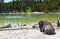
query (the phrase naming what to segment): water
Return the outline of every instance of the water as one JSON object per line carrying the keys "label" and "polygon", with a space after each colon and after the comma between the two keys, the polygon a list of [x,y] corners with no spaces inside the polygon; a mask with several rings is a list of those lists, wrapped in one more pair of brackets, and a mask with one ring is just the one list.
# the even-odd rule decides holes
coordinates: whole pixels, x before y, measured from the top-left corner
{"label": "water", "polygon": [[37,23],[41,20],[47,20],[51,22],[56,22],[59,18],[60,20],[60,14],[0,14],[0,26],[3,26],[9,24],[13,25],[18,24],[26,24]]}
{"label": "water", "polygon": [[0,24],[1,26],[9,24],[15,25],[18,24],[28,24],[32,23],[32,22],[34,19],[32,16],[27,14],[28,15],[23,14],[17,15],[10,14],[12,15],[6,14],[0,14]]}

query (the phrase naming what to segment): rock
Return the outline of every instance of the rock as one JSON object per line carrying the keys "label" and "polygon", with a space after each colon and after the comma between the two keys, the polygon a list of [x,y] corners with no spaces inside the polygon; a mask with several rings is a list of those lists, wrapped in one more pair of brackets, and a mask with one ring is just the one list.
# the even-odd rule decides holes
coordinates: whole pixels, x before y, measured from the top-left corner
{"label": "rock", "polygon": [[11,28],[11,24],[8,24],[8,25],[0,27],[0,29],[5,28]]}
{"label": "rock", "polygon": [[26,24],[21,24],[21,26],[26,26]]}
{"label": "rock", "polygon": [[37,24],[35,24],[31,27],[34,28],[39,28],[39,25]]}

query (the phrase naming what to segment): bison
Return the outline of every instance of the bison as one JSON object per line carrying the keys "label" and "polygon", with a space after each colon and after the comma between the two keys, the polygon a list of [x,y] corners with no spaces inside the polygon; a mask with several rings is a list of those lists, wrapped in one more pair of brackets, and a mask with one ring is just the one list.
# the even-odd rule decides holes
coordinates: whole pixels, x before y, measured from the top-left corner
{"label": "bison", "polygon": [[60,21],[58,19],[57,23],[57,27],[60,27]]}
{"label": "bison", "polygon": [[47,21],[40,21],[39,24],[40,32],[42,32],[46,34],[55,34],[55,30],[51,23]]}

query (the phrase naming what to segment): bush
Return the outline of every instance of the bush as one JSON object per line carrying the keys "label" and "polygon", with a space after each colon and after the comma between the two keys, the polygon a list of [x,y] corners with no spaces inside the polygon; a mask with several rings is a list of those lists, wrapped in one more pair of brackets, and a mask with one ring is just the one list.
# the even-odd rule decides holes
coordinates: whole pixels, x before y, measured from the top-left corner
{"label": "bush", "polygon": [[28,8],[24,11],[28,12],[32,12],[32,9],[30,7],[26,7]]}

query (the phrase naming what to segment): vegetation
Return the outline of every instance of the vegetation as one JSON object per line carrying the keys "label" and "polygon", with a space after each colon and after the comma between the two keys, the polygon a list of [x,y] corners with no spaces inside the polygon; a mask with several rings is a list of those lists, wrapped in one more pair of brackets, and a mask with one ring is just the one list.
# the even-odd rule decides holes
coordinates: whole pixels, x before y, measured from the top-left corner
{"label": "vegetation", "polygon": [[[20,11],[24,12],[22,11],[26,12],[27,11],[32,12],[36,11],[41,12],[47,12],[45,13],[52,12],[60,12],[60,0],[43,0],[45,1],[38,0],[40,1],[36,0],[38,1],[30,0],[24,0],[20,1],[16,0],[18,1],[14,1],[7,3],[0,3],[0,13],[3,12],[22,12]],[[28,9],[27,10],[27,8],[28,8]]]}

